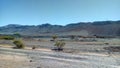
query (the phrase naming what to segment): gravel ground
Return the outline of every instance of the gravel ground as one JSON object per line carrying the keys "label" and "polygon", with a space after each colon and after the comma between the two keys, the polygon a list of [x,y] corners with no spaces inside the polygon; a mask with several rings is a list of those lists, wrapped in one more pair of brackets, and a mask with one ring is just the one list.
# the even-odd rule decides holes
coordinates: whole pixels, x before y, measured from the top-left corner
{"label": "gravel ground", "polygon": [[[56,52],[48,50],[41,49],[33,50],[26,50],[20,49],[22,50],[17,49],[13,49],[0,47],[0,68],[120,68],[120,52],[114,52],[107,50],[104,49],[104,47],[116,46],[120,46],[118,45],[114,45],[110,44],[108,45],[104,44],[104,42],[72,42],[66,41],[65,40],[66,44],[64,48],[64,52]],[[28,40],[23,40],[23,42],[26,46],[30,47],[35,46],[38,48],[42,48],[49,49],[53,48],[55,46],[53,46],[55,42],[47,41]],[[11,42],[11,41],[0,40],[0,44],[4,44],[4,46],[9,44],[10,45],[14,45]]]}
{"label": "gravel ground", "polygon": [[[66,45],[64,47],[64,52],[71,53],[87,52],[94,52],[99,53],[97,52],[101,53],[105,53],[112,52],[110,51],[104,48],[107,48],[105,47],[116,46],[120,46],[120,45],[116,45],[108,44],[110,45],[106,44],[108,45],[104,44],[104,42],[80,42],[72,41],[74,42],[66,41],[65,40]],[[29,47],[36,46],[38,48],[45,48],[50,49],[54,48],[54,46],[55,42],[47,41],[34,41],[36,40],[32,41],[34,40],[30,41],[31,40],[27,41],[29,40],[25,41],[27,40],[24,41],[23,39],[24,44]]]}
{"label": "gravel ground", "polygon": [[[49,51],[45,51],[29,50],[22,50],[16,49],[4,48],[0,48],[0,57],[4,57],[4,59],[0,58],[0,68],[120,68],[120,55],[111,55],[95,53],[83,53],[75,54],[59,52]],[[7,59],[8,57],[14,59]],[[9,56],[5,58],[4,56]]]}

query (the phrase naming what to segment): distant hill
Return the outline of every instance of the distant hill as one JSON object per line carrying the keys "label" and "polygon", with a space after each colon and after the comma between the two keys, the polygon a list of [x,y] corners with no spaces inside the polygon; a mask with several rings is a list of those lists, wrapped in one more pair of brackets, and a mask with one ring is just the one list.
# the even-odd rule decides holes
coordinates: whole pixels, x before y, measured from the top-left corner
{"label": "distant hill", "polygon": [[81,22],[73,24],[69,24],[65,26],[58,25],[44,24],[35,26],[33,25],[25,25],[11,24],[1,27],[0,28],[0,34],[8,34],[19,33],[23,35],[30,35],[34,36],[47,35],[51,35],[55,34],[62,35],[84,35],[82,36],[86,35],[84,36],[88,35],[89,36],[94,35],[109,36],[120,36],[120,21],[96,21],[94,22]]}

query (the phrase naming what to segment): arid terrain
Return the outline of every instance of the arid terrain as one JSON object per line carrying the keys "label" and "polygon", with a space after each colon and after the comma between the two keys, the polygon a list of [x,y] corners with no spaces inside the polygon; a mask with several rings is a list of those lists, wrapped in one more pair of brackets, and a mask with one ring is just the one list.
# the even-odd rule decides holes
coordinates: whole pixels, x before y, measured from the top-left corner
{"label": "arid terrain", "polygon": [[[120,46],[120,40],[118,39],[97,39],[97,41],[74,41],[66,40],[64,39],[66,44],[63,51],[57,52],[58,51],[54,51],[50,50],[55,46],[53,46],[55,42],[54,41],[50,41],[50,38],[41,38],[37,39],[35,38],[33,39],[24,39],[22,40],[23,42],[27,47],[24,49],[13,49],[14,45],[14,44],[10,43],[13,41],[5,40],[0,40],[0,68],[120,68],[120,49],[118,48],[116,48]],[[32,46],[36,46],[36,50],[35,48],[33,51]],[[111,47],[115,46],[114,47],[114,48]]]}
{"label": "arid terrain", "polygon": [[0,0],[0,68],[120,68],[120,0]]}

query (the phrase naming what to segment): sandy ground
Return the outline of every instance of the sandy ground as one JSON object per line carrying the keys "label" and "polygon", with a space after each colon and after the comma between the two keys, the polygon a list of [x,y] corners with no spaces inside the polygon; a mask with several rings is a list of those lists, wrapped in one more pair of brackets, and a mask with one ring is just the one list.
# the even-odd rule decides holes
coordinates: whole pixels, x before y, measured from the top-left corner
{"label": "sandy ground", "polygon": [[[114,52],[103,49],[104,47],[115,46],[120,46],[117,44],[113,45],[111,42],[109,45],[103,44],[107,42],[74,42],[65,41],[66,43],[65,47],[63,52],[59,52],[51,51],[51,48],[55,47],[53,46],[55,42],[48,41],[44,41],[28,40],[23,40],[23,42],[27,47],[24,49],[13,49],[11,48],[15,46],[9,41],[5,41],[4,40],[0,41],[0,68],[120,68],[120,52]],[[31,49],[32,46],[36,46],[37,48],[34,50]],[[12,45],[14,46],[9,46]]]}
{"label": "sandy ground", "polygon": [[25,68],[29,66],[28,60],[29,61],[27,57],[18,55],[16,55],[8,54],[10,55],[6,54],[0,54],[0,68]]}
{"label": "sandy ground", "polygon": [[22,50],[16,49],[4,48],[0,48],[0,68],[120,68],[120,55],[111,55],[95,53],[83,53],[75,54],[59,52],[50,51],[49,53],[49,51],[45,51],[31,50]]}

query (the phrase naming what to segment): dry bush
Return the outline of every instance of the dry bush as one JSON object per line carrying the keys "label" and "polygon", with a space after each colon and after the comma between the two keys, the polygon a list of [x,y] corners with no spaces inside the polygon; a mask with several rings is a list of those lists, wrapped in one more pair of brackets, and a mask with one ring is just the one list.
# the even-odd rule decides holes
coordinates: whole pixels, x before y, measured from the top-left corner
{"label": "dry bush", "polygon": [[13,43],[17,46],[15,47],[21,49],[25,47],[25,45],[19,40],[14,40]]}

